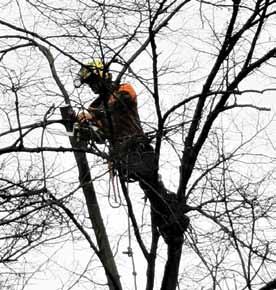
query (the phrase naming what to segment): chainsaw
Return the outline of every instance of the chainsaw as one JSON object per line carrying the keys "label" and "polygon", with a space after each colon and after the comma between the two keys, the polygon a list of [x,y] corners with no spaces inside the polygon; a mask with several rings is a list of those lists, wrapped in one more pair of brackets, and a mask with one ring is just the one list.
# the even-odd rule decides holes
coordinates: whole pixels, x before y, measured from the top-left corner
{"label": "chainsaw", "polygon": [[95,125],[95,123],[89,120],[81,123],[76,120],[76,115],[72,108],[68,106],[65,106],[60,108],[61,114],[63,118],[65,127],[66,127],[66,135],[70,137],[74,137],[78,143],[82,141],[87,143],[92,142],[94,142],[98,144],[104,144],[106,139],[104,132],[99,127]]}
{"label": "chainsaw", "polygon": [[76,138],[77,142],[83,141],[88,142],[93,141],[91,142],[95,142],[99,144],[104,144],[105,142],[105,137],[103,131],[93,124],[93,122],[87,121],[86,121],[82,123],[76,122],[73,125],[73,130],[70,132],[66,131],[73,137]]}

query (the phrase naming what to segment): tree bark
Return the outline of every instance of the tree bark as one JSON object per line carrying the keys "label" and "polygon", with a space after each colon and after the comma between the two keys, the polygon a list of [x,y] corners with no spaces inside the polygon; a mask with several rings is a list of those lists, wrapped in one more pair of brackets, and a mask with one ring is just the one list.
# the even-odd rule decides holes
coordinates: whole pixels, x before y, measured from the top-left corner
{"label": "tree bark", "polygon": [[[93,184],[87,159],[86,154],[82,152],[78,152],[74,151],[74,156],[78,167],[79,173],[79,179],[85,198],[89,216],[91,222],[94,230],[99,250],[102,256],[102,261],[104,261],[103,267],[104,267],[108,282],[109,288],[111,290],[121,290],[122,288],[120,281],[120,279],[113,255],[103,221],[100,210],[95,191]],[[69,105],[61,110],[63,120],[65,121],[65,126],[66,128],[70,127],[70,120],[72,117],[73,110]],[[82,147],[81,143],[77,142],[74,137],[70,137],[70,142],[73,148],[80,148]]]}
{"label": "tree bark", "polygon": [[154,219],[153,215],[151,212],[152,226],[152,235],[151,248],[148,261],[147,274],[147,281],[146,290],[153,290],[154,286],[155,271],[156,263],[156,256],[158,245],[158,243],[160,235],[155,224],[154,223],[153,219]]}
{"label": "tree bark", "polygon": [[[174,194],[168,194],[161,181],[156,179],[151,182],[148,180],[147,182],[140,180],[140,185],[149,199],[151,204],[152,217],[152,221],[155,226],[157,226],[160,233],[167,244],[167,259],[162,282],[161,290],[175,290],[177,286],[179,266],[181,258],[182,248],[184,239],[183,234],[186,230],[189,224],[189,218],[184,213],[185,206],[180,204],[177,200],[177,196]],[[154,284],[148,284],[148,288]]]}
{"label": "tree bark", "polygon": [[168,243],[167,256],[168,256],[166,264],[163,278],[162,283],[161,290],[175,290],[177,286],[178,278],[179,266],[181,257],[183,242],[183,236],[179,236],[174,238],[176,239]]}

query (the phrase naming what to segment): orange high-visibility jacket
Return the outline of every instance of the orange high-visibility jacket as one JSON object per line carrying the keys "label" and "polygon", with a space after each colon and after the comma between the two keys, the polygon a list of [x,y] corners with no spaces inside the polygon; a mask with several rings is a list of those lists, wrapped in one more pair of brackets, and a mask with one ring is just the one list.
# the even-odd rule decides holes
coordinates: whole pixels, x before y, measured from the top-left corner
{"label": "orange high-visibility jacket", "polygon": [[92,116],[92,120],[102,129],[108,134],[110,134],[110,125],[107,119],[107,114],[110,114],[113,132],[113,138],[115,142],[118,140],[137,135],[144,135],[141,125],[137,108],[137,95],[134,89],[131,84],[126,83],[121,85],[108,97],[107,104],[108,108],[108,112],[105,111],[103,100],[96,99],[94,102],[92,102],[88,110]]}

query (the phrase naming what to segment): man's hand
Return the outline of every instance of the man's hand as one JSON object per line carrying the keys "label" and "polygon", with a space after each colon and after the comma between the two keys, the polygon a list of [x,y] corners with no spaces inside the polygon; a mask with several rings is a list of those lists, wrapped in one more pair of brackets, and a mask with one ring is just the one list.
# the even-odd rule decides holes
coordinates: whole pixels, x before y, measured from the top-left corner
{"label": "man's hand", "polygon": [[81,112],[77,115],[77,119],[80,123],[84,123],[84,122],[93,120],[93,118],[91,114],[87,111],[83,111]]}

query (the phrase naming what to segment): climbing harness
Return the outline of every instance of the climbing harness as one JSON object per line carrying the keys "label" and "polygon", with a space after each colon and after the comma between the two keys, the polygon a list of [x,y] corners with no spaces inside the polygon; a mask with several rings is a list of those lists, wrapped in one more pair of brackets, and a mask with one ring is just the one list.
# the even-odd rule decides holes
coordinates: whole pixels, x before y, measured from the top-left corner
{"label": "climbing harness", "polygon": [[114,145],[110,153],[111,158],[113,161],[114,168],[120,172],[122,177],[125,181],[129,183],[138,181],[140,176],[145,176],[150,177],[156,169],[156,159],[154,151],[148,140],[145,136],[132,136],[117,141]]}

